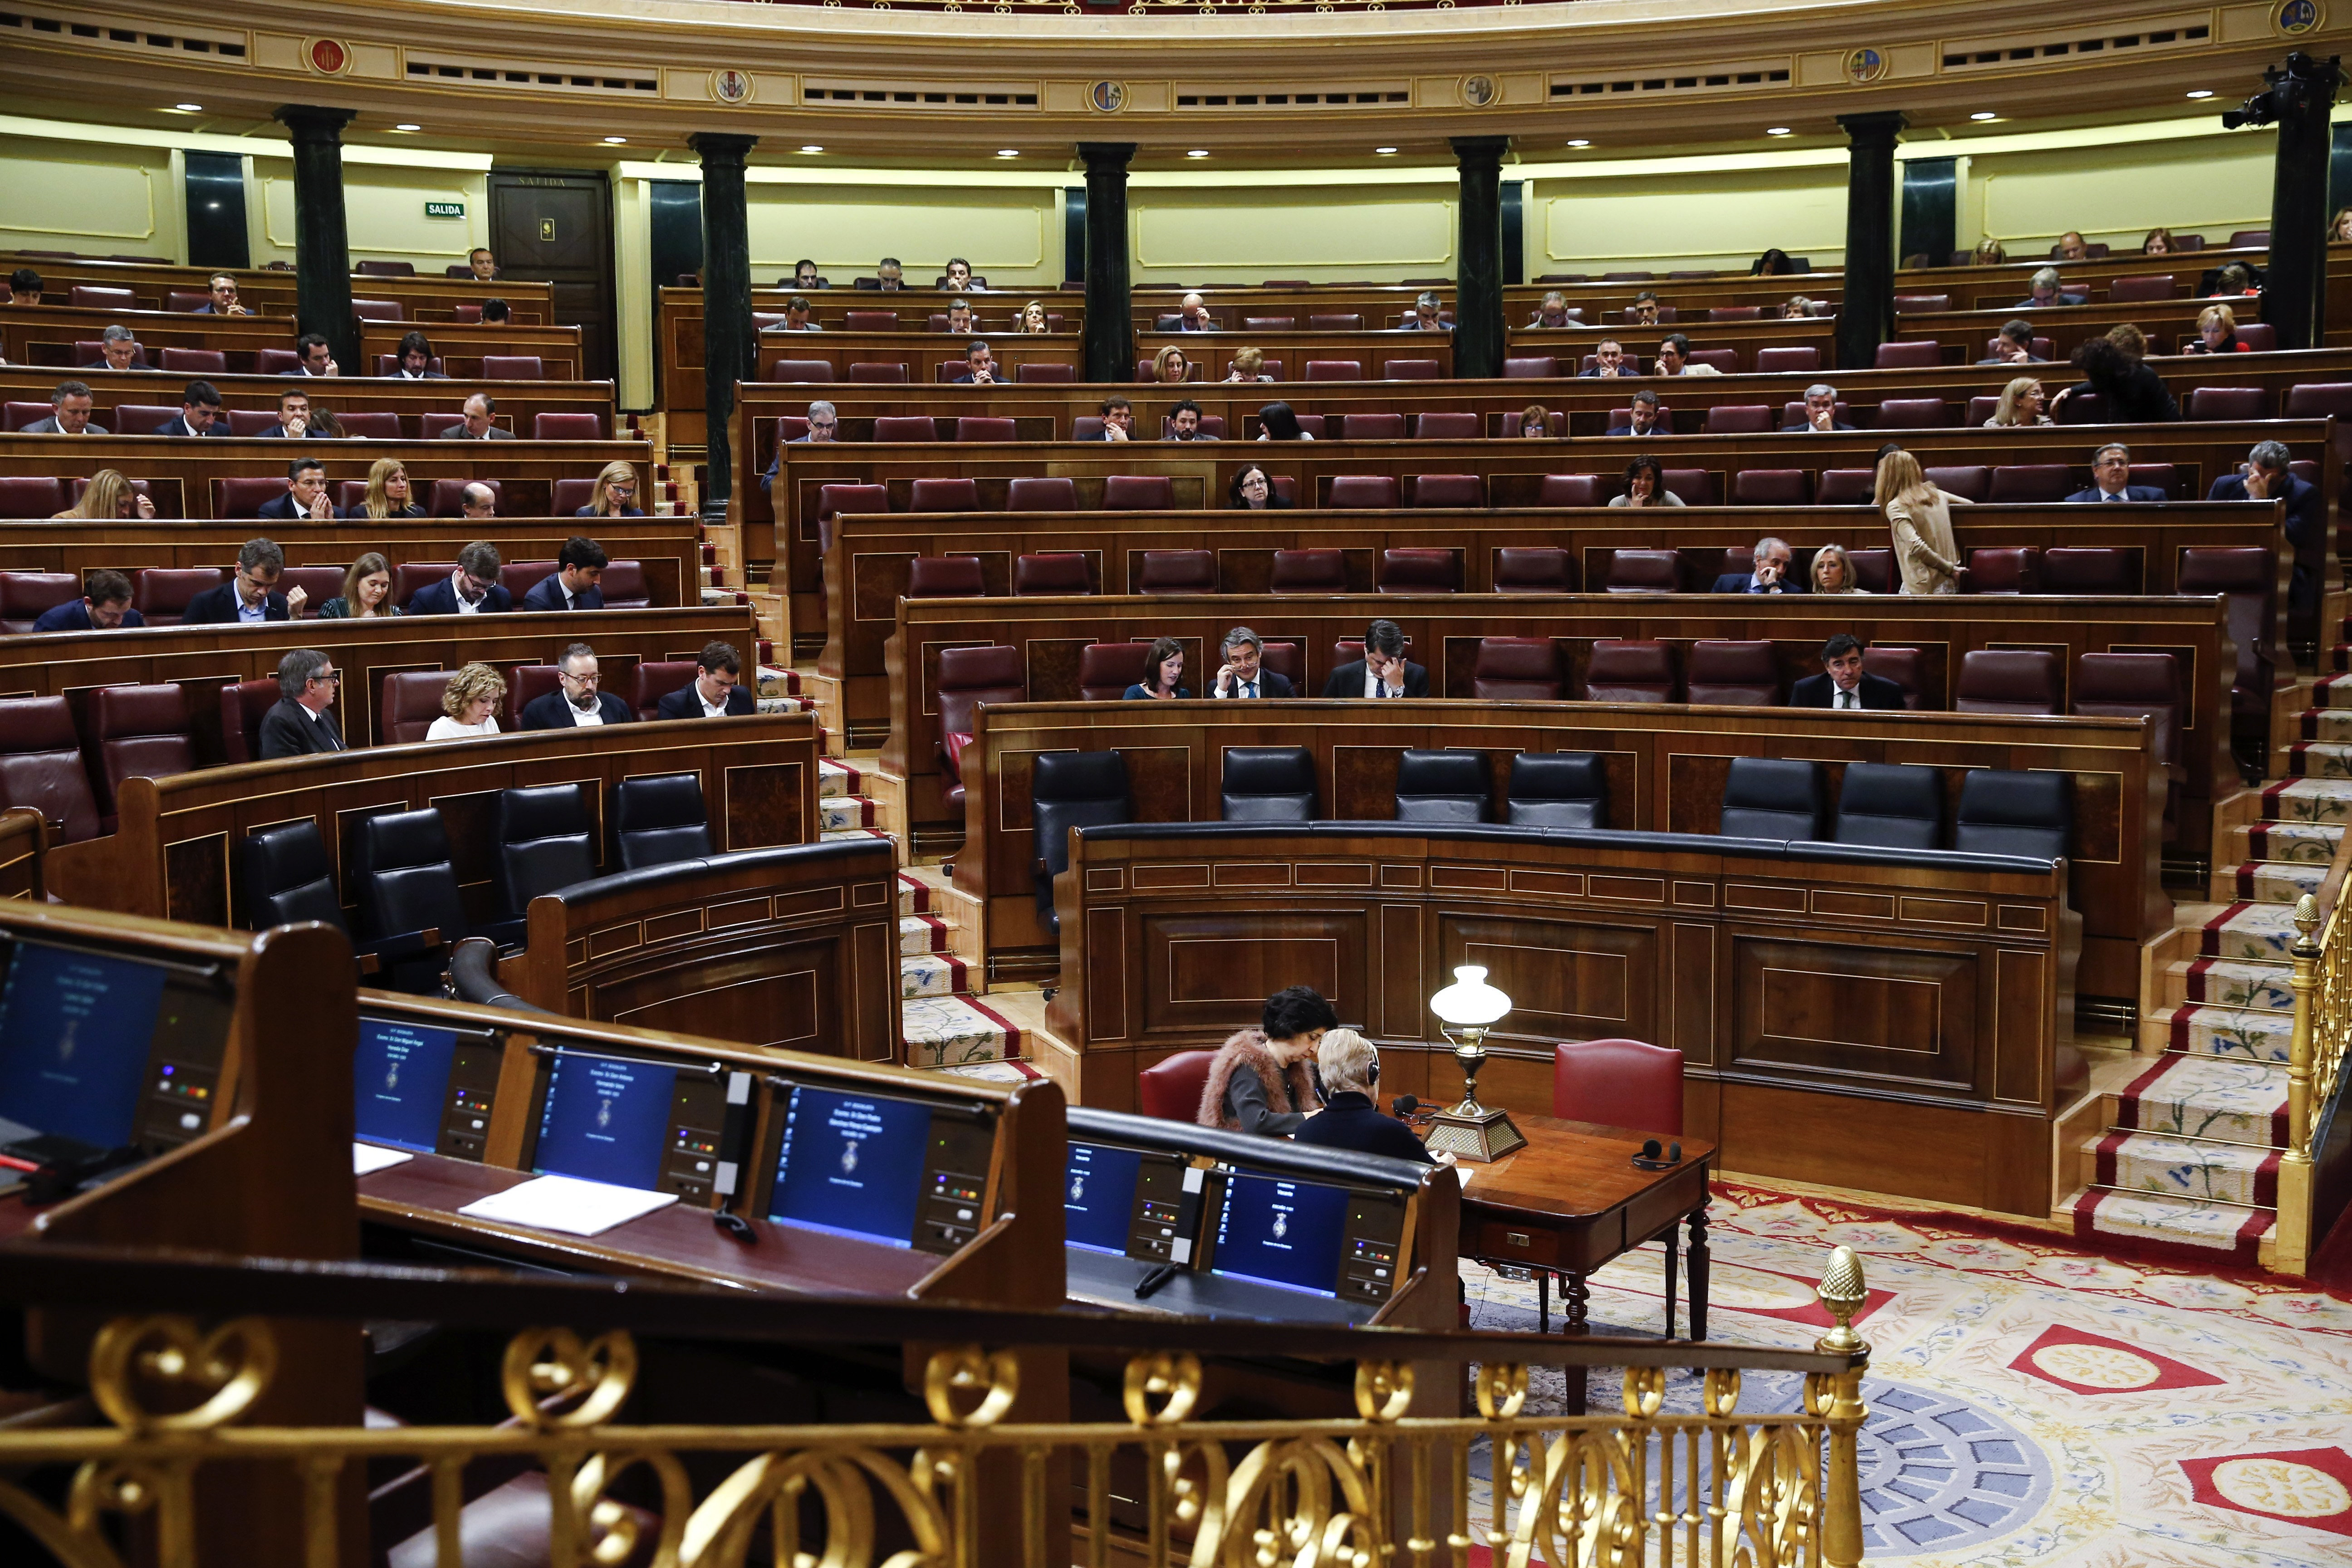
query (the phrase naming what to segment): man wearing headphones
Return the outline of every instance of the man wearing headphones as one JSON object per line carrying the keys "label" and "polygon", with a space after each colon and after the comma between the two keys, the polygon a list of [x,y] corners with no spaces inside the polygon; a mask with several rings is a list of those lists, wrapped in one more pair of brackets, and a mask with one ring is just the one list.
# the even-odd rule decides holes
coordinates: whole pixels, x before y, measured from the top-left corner
{"label": "man wearing headphones", "polygon": [[1433,1163],[1423,1144],[1403,1123],[1381,1113],[1372,1094],[1380,1075],[1377,1053],[1370,1042],[1352,1029],[1339,1028],[1328,1031],[1317,1047],[1316,1063],[1323,1085],[1324,1109],[1306,1121],[1294,1136],[1297,1142]]}

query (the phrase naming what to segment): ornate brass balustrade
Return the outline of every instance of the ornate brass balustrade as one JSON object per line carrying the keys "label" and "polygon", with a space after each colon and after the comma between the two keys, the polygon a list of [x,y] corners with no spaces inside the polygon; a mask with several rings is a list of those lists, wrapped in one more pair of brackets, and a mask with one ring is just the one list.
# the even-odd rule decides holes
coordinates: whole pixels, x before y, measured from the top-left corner
{"label": "ornate brass balustrade", "polygon": [[[348,1536],[343,1478],[370,1460],[412,1460],[427,1488],[440,1568],[457,1568],[466,1467],[476,1458],[520,1459],[547,1478],[552,1563],[790,1564],[796,1568],[972,1568],[1191,1564],[1192,1568],[1462,1568],[1475,1545],[1499,1563],[1849,1565],[1862,1561],[1856,1458],[1867,1348],[1849,1326],[1864,1296],[1853,1255],[1840,1247],[1819,1293],[1840,1325],[1810,1353],[1665,1342],[1367,1331],[1218,1325],[833,1302],[838,1317],[880,1319],[818,1337],[872,1337],[928,1317],[932,1342],[966,1317],[990,1345],[1165,1342],[1126,1361],[1123,1422],[1012,1424],[1022,1363],[1009,1349],[947,1342],[927,1357],[921,1389],[930,1424],[778,1426],[624,1426],[618,1419],[638,1377],[632,1331],[527,1328],[507,1344],[500,1384],[512,1420],[499,1426],[271,1427],[238,1424],[270,1386],[278,1354],[271,1320],[242,1316],[206,1330],[186,1315],[118,1315],[96,1335],[88,1390],[110,1426],[0,1432],[0,1510],[69,1568],[121,1568],[133,1537],[165,1568],[200,1568],[197,1503],[217,1466],[279,1466],[299,1479],[306,1568],[331,1568]],[[1245,1339],[1256,1349],[1322,1342],[1310,1354],[1355,1361],[1354,1419],[1194,1421],[1205,1350]],[[751,1337],[729,1312],[759,1303],[635,1285],[619,1294],[505,1279],[441,1301],[478,1326],[537,1299],[590,1304],[589,1319],[644,1316],[647,1332],[671,1333],[707,1305],[719,1337]],[[1529,1364],[1623,1366],[1621,1411],[1584,1417],[1528,1413]],[[353,1266],[310,1270],[272,1282],[270,1313],[330,1317],[319,1287],[358,1275],[386,1282],[371,1295],[396,1312],[422,1302],[403,1271]],[[1465,1363],[1477,1415],[1447,1420],[1409,1416],[1416,1370]],[[42,1265],[0,1254],[0,1296],[87,1305],[90,1254],[47,1292],[23,1277]],[[1763,1414],[1739,1410],[1742,1364],[1804,1373],[1800,1409]],[[1696,1413],[1667,1413],[1668,1374],[1679,1366],[1703,1373]],[[38,1466],[76,1466],[57,1507],[23,1479]],[[709,1474],[709,1455],[736,1456],[733,1469],[697,1496],[688,1468]],[[1495,1481],[1485,1496],[1474,1484],[1474,1448],[1486,1444]],[[185,1302],[201,1311],[224,1295],[192,1274]]]}
{"label": "ornate brass balustrade", "polygon": [[2317,892],[2299,898],[2292,918],[2299,934],[2291,951],[2290,985],[2294,1004],[2288,1069],[2287,1134],[2280,1164],[2273,1265],[2280,1272],[2302,1274],[2321,1235],[2315,1211],[2322,1196],[2319,1166],[2324,1120],[2342,1084],[2347,1049],[2352,1049],[2352,925],[2343,919],[2343,893],[2352,868],[2352,834],[2338,847]]}

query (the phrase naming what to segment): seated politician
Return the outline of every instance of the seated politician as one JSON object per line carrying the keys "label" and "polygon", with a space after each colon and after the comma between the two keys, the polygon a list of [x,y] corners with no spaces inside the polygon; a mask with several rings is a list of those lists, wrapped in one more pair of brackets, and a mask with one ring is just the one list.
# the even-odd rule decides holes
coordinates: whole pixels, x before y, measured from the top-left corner
{"label": "seated politician", "polygon": [[142,627],[145,624],[139,611],[131,607],[132,590],[129,579],[119,572],[102,569],[92,572],[86,579],[83,596],[65,601],[45,611],[34,623],[31,629],[36,633]]}
{"label": "seated politician", "polygon": [[706,644],[698,656],[696,679],[660,698],[656,712],[661,719],[688,719],[746,716],[757,711],[754,695],[740,684],[740,658],[737,649],[726,641],[714,640]]}
{"label": "seated politician", "polygon": [[329,656],[316,649],[299,648],[289,651],[279,661],[278,676],[282,696],[263,717],[258,732],[258,753],[262,761],[341,751],[346,749],[332,709],[341,679]]}
{"label": "seated politician", "polygon": [[285,568],[281,547],[266,536],[248,540],[240,549],[236,569],[231,581],[196,594],[189,601],[181,617],[184,625],[230,624],[244,622],[284,622],[299,615],[307,599],[307,592],[299,585],[281,595],[276,586]]}
{"label": "seated politician", "polygon": [[319,333],[305,333],[297,340],[296,350],[298,356],[297,367],[278,374],[289,376],[333,377],[341,374],[339,363],[331,357],[331,350],[327,339]]}
{"label": "seated politician", "polygon": [[984,341],[974,340],[968,346],[966,353],[966,370],[963,374],[952,378],[952,384],[997,384],[1002,381],[990,347]]}
{"label": "seated politician", "polygon": [[154,427],[152,434],[168,437],[225,437],[230,435],[229,423],[224,415],[221,395],[207,380],[189,382],[184,391],[181,415]]}
{"label": "seated politician", "polygon": [[1221,647],[1222,661],[1207,694],[1213,699],[1234,700],[1282,699],[1296,695],[1291,681],[1279,672],[1262,668],[1263,644],[1258,635],[1245,626],[1235,626],[1225,634]]}
{"label": "seated politician", "polygon": [[1169,700],[1191,698],[1192,692],[1181,684],[1185,658],[1181,642],[1164,636],[1154,639],[1147,647],[1141,666],[1141,679],[1127,687],[1122,699],[1129,700]]}
{"label": "seated politician", "polygon": [[1603,338],[1596,347],[1593,364],[1579,372],[1580,378],[1604,378],[1638,375],[1639,372],[1639,359],[1626,355],[1620,342],[1612,338]]}
{"label": "seated politician", "polygon": [[1339,1023],[1333,1006],[1310,986],[1294,985],[1275,993],[1263,1005],[1260,1026],[1236,1031],[1221,1045],[1211,1062],[1196,1117],[1199,1124],[1269,1136],[1293,1136],[1321,1106],[1306,1063],[1326,1034]]}
{"label": "seated politician", "polygon": [[1326,699],[1426,698],[1431,694],[1427,669],[1405,659],[1405,637],[1395,622],[1377,618],[1369,626],[1364,641],[1365,657],[1339,666],[1333,670],[1321,694]]}
{"label": "seated politician", "polygon": [[1794,555],[1790,546],[1779,538],[1767,536],[1752,548],[1752,570],[1745,574],[1734,573],[1718,575],[1710,591],[1720,594],[1797,594],[1804,592],[1804,584],[1790,572]]}
{"label": "seated politician", "polygon": [[1827,640],[1822,648],[1823,673],[1797,680],[1790,689],[1790,705],[1793,707],[1857,710],[1902,710],[1906,706],[1903,689],[1897,683],[1864,670],[1864,644],[1851,634],[1838,633]]}
{"label": "seated politician", "polygon": [[1103,399],[1099,405],[1101,422],[1099,430],[1090,435],[1078,437],[1077,439],[1123,442],[1132,438],[1134,416],[1130,400],[1123,395],[1113,395]]}
{"label": "seated politician", "polygon": [[448,577],[436,580],[416,590],[404,607],[405,616],[501,613],[514,609],[512,595],[499,581],[502,562],[495,545],[487,541],[474,541],[460,550],[456,566]]}
{"label": "seated politician", "polygon": [[410,380],[448,379],[443,371],[433,368],[434,352],[428,338],[420,331],[411,331],[402,337],[396,347],[394,378]]}
{"label": "seated politician", "polygon": [[772,493],[773,482],[780,471],[782,458],[781,446],[784,444],[831,443],[837,438],[838,423],[835,405],[828,401],[815,400],[807,408],[805,434],[779,441],[769,465],[759,478],[762,493]]}
{"label": "seated politician", "polygon": [[53,388],[52,398],[53,414],[48,417],[24,426],[22,434],[108,435],[110,430],[91,420],[94,400],[90,388],[79,380],[60,382]]}
{"label": "seated politician", "polygon": [[2117,441],[2100,447],[2095,455],[2093,466],[2094,485],[2067,496],[2066,500],[2072,503],[2160,502],[2168,499],[2159,487],[2129,483],[2130,456],[2128,447]]}
{"label": "seated politician", "polygon": [[593,499],[589,504],[575,510],[574,516],[578,518],[612,517],[643,517],[645,511],[634,505],[637,486],[635,467],[625,460],[614,460],[601,470],[594,482]]}
{"label": "seated politician", "polygon": [[1402,1122],[1380,1111],[1375,1092],[1381,1068],[1373,1044],[1353,1029],[1335,1028],[1325,1034],[1317,1047],[1316,1056],[1325,1109],[1307,1119],[1295,1134],[1297,1142],[1424,1163],[1435,1163],[1421,1140]]}
{"label": "seated politician", "polygon": [[597,726],[634,721],[637,714],[624,699],[600,690],[600,670],[595,654],[588,644],[574,641],[563,649],[555,663],[560,689],[536,698],[522,709],[519,728],[527,731]]}
{"label": "seated politician", "polygon": [[302,439],[320,438],[341,438],[342,433],[326,409],[313,409],[308,393],[300,390],[288,390],[280,395],[278,424],[258,433],[258,438]]}
{"label": "seated politician", "polygon": [[486,394],[475,393],[467,397],[463,405],[462,423],[444,428],[439,433],[440,439],[514,439],[512,433],[495,424],[495,399]]}
{"label": "seated politician", "polygon": [[335,520],[337,513],[330,502],[324,463],[315,458],[302,457],[289,462],[286,492],[258,505],[256,516],[267,520],[328,521]]}
{"label": "seated politician", "polygon": [[1783,427],[1785,433],[1822,433],[1854,430],[1854,426],[1836,417],[1838,395],[1834,386],[1825,383],[1816,383],[1807,387],[1803,395],[1804,414],[1801,419]]}
{"label": "seated politician", "polygon": [[251,314],[239,301],[237,285],[233,276],[227,273],[215,273],[208,279],[208,297],[205,303],[195,308],[194,314],[213,314],[227,316],[241,316]]}
{"label": "seated politician", "polygon": [[84,371],[105,371],[126,372],[140,368],[137,363],[141,353],[141,346],[130,328],[117,324],[105,327],[102,336],[100,359],[79,366]]}
{"label": "seated politician", "polygon": [[1661,409],[1660,399],[1654,392],[1644,389],[1631,395],[1625,422],[1612,422],[1607,432],[1611,436],[1629,436],[1644,437],[1674,434]]}
{"label": "seated politician", "polygon": [[524,610],[555,612],[600,609],[604,606],[599,580],[609,561],[605,552],[595,541],[583,536],[572,536],[560,548],[557,571],[541,579],[528,591],[521,605]]}
{"label": "seated politician", "polygon": [[2318,604],[2319,579],[2300,558],[2317,555],[2325,549],[2326,507],[2320,488],[2291,474],[2289,448],[2276,440],[2264,440],[2252,447],[2247,462],[2237,472],[2218,477],[2209,490],[2208,500],[2285,500],[2285,533],[2298,554],[2290,590],[2290,604],[2300,610]]}

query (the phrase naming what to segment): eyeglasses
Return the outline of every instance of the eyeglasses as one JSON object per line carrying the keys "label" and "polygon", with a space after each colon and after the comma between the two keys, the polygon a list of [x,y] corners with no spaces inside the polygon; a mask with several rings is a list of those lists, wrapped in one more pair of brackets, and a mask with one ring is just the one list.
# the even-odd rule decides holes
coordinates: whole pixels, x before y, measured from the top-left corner
{"label": "eyeglasses", "polygon": [[558,669],[560,682],[583,686],[597,686],[600,681],[600,672],[593,672],[583,675],[578,675]]}
{"label": "eyeglasses", "polygon": [[342,678],[339,671],[329,670],[316,673],[310,678],[312,681],[323,683],[338,683]]}

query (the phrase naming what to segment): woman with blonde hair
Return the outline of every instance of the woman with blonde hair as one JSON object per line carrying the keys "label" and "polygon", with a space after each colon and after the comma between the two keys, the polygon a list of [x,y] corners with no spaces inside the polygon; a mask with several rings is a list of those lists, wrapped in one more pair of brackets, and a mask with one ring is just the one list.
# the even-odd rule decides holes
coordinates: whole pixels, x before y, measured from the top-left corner
{"label": "woman with blonde hair", "polygon": [[371,552],[359,556],[346,571],[342,594],[325,602],[319,609],[319,618],[355,618],[395,616],[401,614],[400,608],[390,602],[393,581],[391,565],[383,554]]}
{"label": "woman with blonde hair", "polygon": [[1321,1105],[1306,1064],[1326,1035],[1339,1026],[1337,1013],[1327,1000],[1309,986],[1293,985],[1273,994],[1263,1005],[1260,1026],[1234,1032],[1220,1047],[1211,1062],[1195,1120],[1201,1124],[1268,1136],[1291,1137]]}
{"label": "woman with blonde hair", "polygon": [[468,663],[451,678],[443,695],[444,716],[435,719],[425,739],[434,742],[495,735],[500,731],[495,712],[506,695],[506,681],[493,667],[480,663]]}
{"label": "woman with blonde hair", "polygon": [[1808,573],[1810,593],[1816,595],[1855,595],[1868,593],[1858,583],[1854,567],[1850,555],[1843,546],[1832,542],[1822,545],[1815,552]]}
{"label": "woman with blonde hair", "polygon": [[2352,241],[2352,205],[2338,209],[2329,226],[2326,237],[2330,243]]}
{"label": "woman with blonde hair", "polygon": [[1224,379],[1229,383],[1250,383],[1271,382],[1273,377],[1262,373],[1265,357],[1263,351],[1254,347],[1244,347],[1235,352],[1230,363],[1229,375]]}
{"label": "woman with blonde hair", "polygon": [[637,475],[633,464],[624,460],[616,460],[606,465],[595,479],[591,504],[577,510],[573,515],[582,518],[640,517],[646,514],[631,503],[636,491]]}
{"label": "woman with blonde hair", "polygon": [[1970,253],[1970,265],[1997,265],[2006,262],[2006,249],[1997,239],[1988,237],[1979,242]]}
{"label": "woman with blonde hair", "polygon": [[1956,540],[1948,515],[1948,503],[1965,499],[1949,495],[1927,479],[1916,457],[1900,448],[1887,453],[1877,464],[1874,502],[1888,519],[1903,595],[1956,595],[1959,565]]}
{"label": "woman with blonde hair", "polygon": [[423,518],[426,510],[414,499],[410,479],[400,459],[387,458],[377,459],[370,468],[363,501],[349,521]]}
{"label": "woman with blonde hair", "polygon": [[2231,307],[2224,303],[2207,306],[2197,318],[2198,337],[2182,342],[2180,352],[2184,353],[2224,353],[2251,351],[2251,344],[2238,337],[2236,317]]}
{"label": "woman with blonde hair", "polygon": [[2019,376],[2008,383],[2002,390],[1995,413],[1985,421],[1985,427],[2008,427],[2052,425],[2053,421],[2043,410],[2045,394],[2038,379],[2032,376]]}
{"label": "woman with blonde hair", "polygon": [[1024,304],[1017,321],[1017,332],[1024,334],[1046,334],[1051,330],[1043,300],[1034,299]]}
{"label": "woman with blonde hair", "polygon": [[98,520],[153,519],[157,510],[151,496],[136,489],[126,477],[113,468],[101,468],[88,480],[79,503],[52,516],[56,519]]}
{"label": "woman with blonde hair", "polygon": [[1181,347],[1171,344],[1162,348],[1155,356],[1153,362],[1153,380],[1161,384],[1181,383],[1189,378],[1191,364]]}

